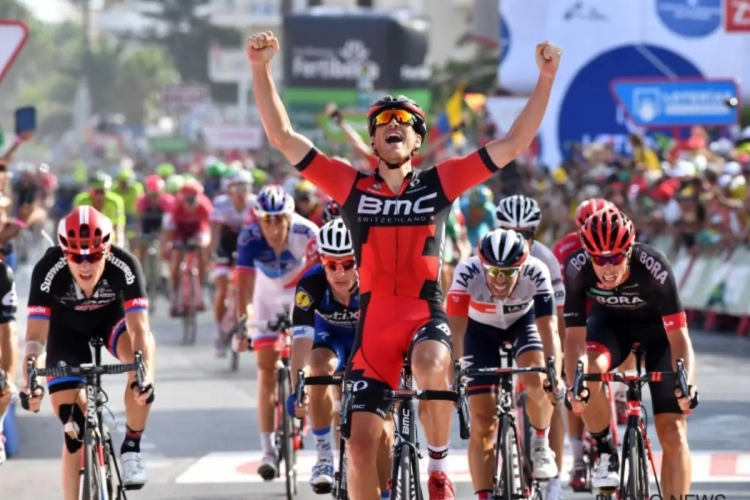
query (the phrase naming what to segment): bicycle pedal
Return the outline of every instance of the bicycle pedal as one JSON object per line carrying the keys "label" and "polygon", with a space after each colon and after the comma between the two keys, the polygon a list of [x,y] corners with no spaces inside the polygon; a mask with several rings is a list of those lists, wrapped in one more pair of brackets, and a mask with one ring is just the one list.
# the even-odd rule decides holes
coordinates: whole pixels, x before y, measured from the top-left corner
{"label": "bicycle pedal", "polygon": [[140,484],[123,485],[123,489],[126,491],[136,491],[141,489],[145,486],[145,482]]}
{"label": "bicycle pedal", "polygon": [[323,494],[330,494],[332,491],[332,484],[320,484],[316,485],[312,485],[313,492],[320,495]]}
{"label": "bicycle pedal", "polygon": [[618,488],[599,488],[599,493],[603,495],[613,495],[616,493],[617,489]]}

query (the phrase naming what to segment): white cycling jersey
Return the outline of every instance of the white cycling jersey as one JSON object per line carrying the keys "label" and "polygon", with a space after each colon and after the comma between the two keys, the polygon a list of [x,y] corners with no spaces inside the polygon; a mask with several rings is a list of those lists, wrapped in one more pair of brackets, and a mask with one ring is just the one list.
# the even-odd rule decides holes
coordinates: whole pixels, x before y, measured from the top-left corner
{"label": "white cycling jersey", "polygon": [[557,259],[551,249],[539,241],[534,241],[531,247],[530,254],[540,260],[546,265],[549,271],[551,280],[551,286],[554,293],[555,303],[556,307],[563,308],[565,301],[565,288],[562,276],[562,269]]}
{"label": "white cycling jersey", "polygon": [[507,299],[501,300],[493,297],[487,285],[484,267],[478,257],[471,257],[460,262],[455,269],[453,281],[448,295],[446,311],[449,316],[465,316],[477,322],[504,330],[508,328],[533,308],[538,318],[554,314],[554,301],[549,270],[545,264],[537,258],[530,255],[520,270],[521,274],[513,291]]}
{"label": "white cycling jersey", "polygon": [[213,201],[213,210],[210,217],[210,221],[227,226],[238,232],[246,223],[255,207],[255,195],[250,196],[245,207],[240,211],[237,210],[231,198],[228,194],[220,194]]}

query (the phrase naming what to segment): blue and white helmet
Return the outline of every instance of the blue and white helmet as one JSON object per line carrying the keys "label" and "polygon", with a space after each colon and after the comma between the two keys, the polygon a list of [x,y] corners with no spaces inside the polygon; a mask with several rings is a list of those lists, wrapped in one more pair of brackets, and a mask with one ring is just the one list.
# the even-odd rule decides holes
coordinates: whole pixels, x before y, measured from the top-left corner
{"label": "blue and white helmet", "polygon": [[256,212],[260,215],[291,215],[295,209],[295,204],[292,196],[287,193],[281,185],[269,185],[262,188],[257,196],[256,203]]}

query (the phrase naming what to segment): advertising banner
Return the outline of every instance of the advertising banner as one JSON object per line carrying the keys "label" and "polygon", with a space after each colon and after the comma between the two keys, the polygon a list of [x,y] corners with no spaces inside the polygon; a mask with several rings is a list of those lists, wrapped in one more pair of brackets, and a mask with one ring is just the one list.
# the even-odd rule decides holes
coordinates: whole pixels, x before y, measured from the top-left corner
{"label": "advertising banner", "polygon": [[724,24],[726,33],[743,33],[750,34],[750,0],[725,0]]}
{"label": "advertising banner", "polygon": [[430,70],[426,63],[428,44],[427,20],[417,17],[393,17],[383,14],[356,11],[337,15],[313,13],[287,15],[284,20],[284,42],[283,61],[285,86],[300,88],[353,89],[365,86],[375,89],[419,89],[427,87],[430,76]]}
{"label": "advertising banner", "polygon": [[[511,92],[528,95],[537,81],[538,70],[534,61],[534,47],[542,41],[549,40],[563,47],[563,57],[541,132],[544,144],[543,162],[555,167],[568,153],[572,144],[606,140],[622,153],[629,152],[628,134],[645,130],[631,119],[622,104],[615,99],[611,90],[611,82],[618,79],[731,79],[740,82],[739,97],[750,98],[750,57],[718,57],[717,54],[750,54],[750,31],[746,37],[738,32],[750,10],[745,11],[744,3],[735,4],[733,0],[640,0],[636,2],[614,2],[607,0],[501,0],[499,6],[512,39],[508,52],[498,70],[500,84]],[[728,20],[726,13],[736,14]]]}

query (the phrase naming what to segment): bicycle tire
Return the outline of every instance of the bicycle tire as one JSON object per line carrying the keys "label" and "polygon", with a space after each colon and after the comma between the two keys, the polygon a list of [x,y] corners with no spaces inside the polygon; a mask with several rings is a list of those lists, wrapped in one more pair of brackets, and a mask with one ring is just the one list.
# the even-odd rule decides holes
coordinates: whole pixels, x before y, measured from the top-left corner
{"label": "bicycle tire", "polygon": [[400,447],[400,451],[399,455],[400,459],[398,480],[399,484],[397,491],[400,495],[399,500],[411,500],[415,499],[414,490],[415,492],[413,473],[411,461],[412,461],[412,452],[411,447],[407,444],[402,444]]}
{"label": "bicycle tire", "polygon": [[183,345],[194,345],[195,341],[195,327],[196,329],[195,320],[196,308],[195,299],[195,275],[192,271],[190,275],[188,287],[187,306],[183,318]]}
{"label": "bicycle tire", "polygon": [[533,431],[529,418],[527,410],[528,394],[524,391],[522,398],[519,398],[520,405],[518,407],[519,415],[522,419],[522,427],[523,437],[522,441],[523,445],[524,459],[527,464],[531,464],[531,449],[530,445],[532,437]]}
{"label": "bicycle tire", "polygon": [[625,483],[625,498],[648,498],[649,492],[648,466],[645,454],[645,447],[642,434],[632,427],[627,432],[627,456],[624,461],[623,468],[627,463],[627,475],[623,475]]}
{"label": "bicycle tire", "polygon": [[346,473],[347,475],[347,458],[344,441],[340,440],[340,447],[338,469],[334,474],[336,480],[334,483],[334,496],[336,500],[349,500]]}
{"label": "bicycle tire", "polygon": [[91,430],[84,449],[84,460],[82,488],[81,500],[102,500],[102,492],[103,482],[101,476],[101,468],[98,459],[98,440],[93,430]]}
{"label": "bicycle tire", "polygon": [[[500,430],[498,434],[498,445],[496,449],[500,455],[496,460],[496,466],[499,468],[497,481],[499,492],[501,500],[512,500],[516,497],[517,485],[520,480],[521,466],[517,451],[517,437],[513,425],[511,425],[510,416],[501,415]],[[518,474],[514,474],[517,469]]]}
{"label": "bicycle tire", "polygon": [[285,367],[278,370],[279,398],[279,403],[281,406],[281,428],[282,434],[280,456],[284,462],[286,493],[288,500],[292,500],[297,495],[296,472],[296,452],[294,449],[294,434],[293,417],[287,413],[286,402],[291,391],[289,386],[290,380],[288,369]]}
{"label": "bicycle tire", "polygon": [[110,500],[114,498],[113,494],[114,490],[113,471],[113,463],[116,463],[116,457],[113,449],[111,436],[108,430],[104,426],[104,440],[103,438],[104,448],[103,452],[105,471],[105,475],[104,480],[106,485],[107,497]]}

